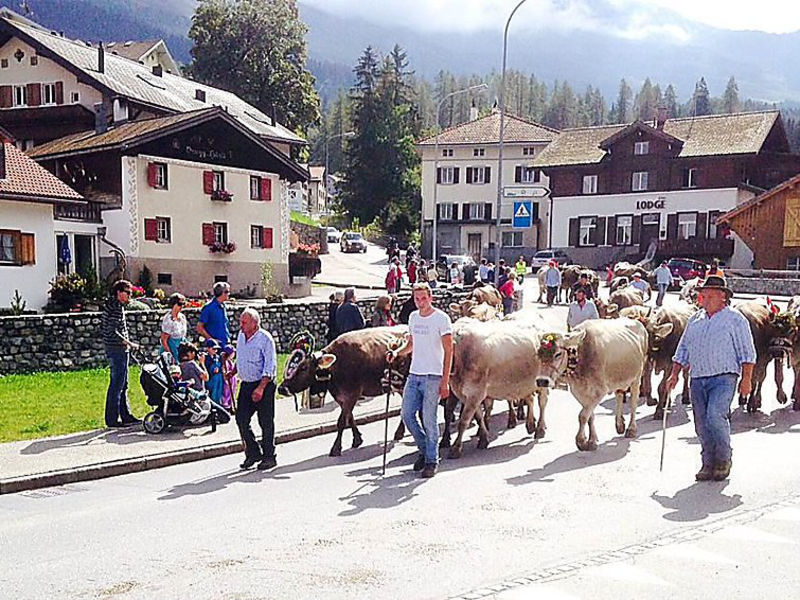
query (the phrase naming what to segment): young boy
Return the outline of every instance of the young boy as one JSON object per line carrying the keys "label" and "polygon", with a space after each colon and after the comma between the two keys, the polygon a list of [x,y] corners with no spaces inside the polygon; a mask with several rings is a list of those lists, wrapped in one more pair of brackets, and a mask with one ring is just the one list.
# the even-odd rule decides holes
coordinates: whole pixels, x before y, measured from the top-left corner
{"label": "young boy", "polygon": [[205,383],[209,378],[208,372],[205,369],[196,359],[197,349],[192,343],[184,342],[179,345],[178,350],[182,380],[188,382],[189,387],[199,392],[205,391]]}
{"label": "young boy", "polygon": [[222,405],[224,380],[222,361],[220,354],[220,345],[216,340],[208,339],[205,344],[207,350],[207,354],[204,361],[204,366],[208,374],[208,379],[206,386],[209,395],[212,401],[217,404]]}

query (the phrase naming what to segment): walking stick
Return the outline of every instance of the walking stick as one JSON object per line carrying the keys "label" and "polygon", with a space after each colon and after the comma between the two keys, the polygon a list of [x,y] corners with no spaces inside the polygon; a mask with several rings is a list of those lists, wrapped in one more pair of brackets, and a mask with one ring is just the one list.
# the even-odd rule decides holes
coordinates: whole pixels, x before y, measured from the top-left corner
{"label": "walking stick", "polygon": [[664,457],[665,451],[666,432],[666,428],[667,416],[671,402],[670,394],[668,394],[666,399],[665,404],[662,421],[662,441],[661,445],[660,466],[659,471],[663,472]]}
{"label": "walking stick", "polygon": [[382,476],[385,476],[386,470],[387,453],[388,445],[388,427],[389,413],[391,389],[392,379],[391,381],[392,369],[392,363],[388,361],[388,382],[386,400],[385,416],[384,439],[382,465]]}

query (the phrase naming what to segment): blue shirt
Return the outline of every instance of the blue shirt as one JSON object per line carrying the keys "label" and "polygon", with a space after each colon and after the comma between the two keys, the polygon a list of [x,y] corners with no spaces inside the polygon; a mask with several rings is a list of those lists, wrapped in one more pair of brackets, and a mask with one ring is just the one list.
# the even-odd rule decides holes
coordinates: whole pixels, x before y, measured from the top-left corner
{"label": "blue shirt", "polygon": [[671,272],[668,267],[664,266],[659,266],[654,272],[656,279],[658,285],[665,284],[669,285],[672,281],[672,276]]}
{"label": "blue shirt", "polygon": [[228,345],[230,340],[229,320],[223,303],[214,298],[207,303],[202,309],[198,320],[203,324],[206,330],[211,337],[219,341],[222,346]]}
{"label": "blue shirt", "polygon": [[690,366],[690,377],[705,377],[728,373],[741,374],[741,364],[756,362],[756,353],[748,321],[742,314],[726,306],[710,318],[704,308],[691,317],[677,347],[673,361],[684,366]]}
{"label": "blue shirt", "polygon": [[550,267],[546,272],[545,277],[545,282],[546,286],[551,287],[556,287],[561,285],[561,274],[558,268],[554,267]]}
{"label": "blue shirt", "polygon": [[277,368],[275,343],[270,333],[263,329],[258,329],[249,340],[242,331],[238,336],[236,350],[236,359],[238,375],[243,382],[258,382],[264,377],[269,377],[274,382]]}

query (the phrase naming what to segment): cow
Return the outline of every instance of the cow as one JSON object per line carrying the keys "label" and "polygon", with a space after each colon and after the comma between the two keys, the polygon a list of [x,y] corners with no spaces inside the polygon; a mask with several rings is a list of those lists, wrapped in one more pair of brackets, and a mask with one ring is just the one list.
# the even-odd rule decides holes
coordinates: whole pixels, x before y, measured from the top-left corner
{"label": "cow", "polygon": [[[580,451],[597,450],[597,435],[594,423],[594,410],[608,392],[613,391],[616,397],[616,414],[615,423],[617,432],[631,439],[637,436],[636,412],[642,375],[647,354],[647,333],[643,324],[633,319],[591,320],[581,323],[571,332],[566,334],[550,333],[541,336],[542,341],[537,353],[540,361],[540,374],[537,378],[537,385],[548,388],[561,379],[567,383],[572,394],[582,406],[579,416],[579,428],[576,438],[576,446]],[[631,411],[627,430],[623,414],[623,404],[625,393],[629,388]],[[588,440],[585,434],[587,423],[589,431]]]}
{"label": "cow", "polygon": [[653,311],[653,307],[645,305],[633,305],[620,309],[617,315],[621,318],[631,318],[639,320],[643,322],[650,317]]}
{"label": "cow", "polygon": [[[386,354],[391,343],[401,343],[408,334],[408,327],[403,325],[388,327],[375,327],[344,333],[320,351],[306,355],[296,367],[288,371],[278,390],[281,395],[292,395],[308,389],[327,389],[341,409],[337,424],[337,435],[329,456],[340,456],[342,449],[342,437],[344,429],[349,426],[353,433],[353,449],[362,445],[362,437],[353,419],[353,408],[362,396],[373,397],[387,393],[381,382],[387,365]],[[392,365],[392,370],[403,378],[407,377],[411,358],[409,354],[398,358]]]}
{"label": "cow", "polygon": [[[478,421],[478,448],[485,449],[488,445],[488,433],[483,405],[488,413],[493,399],[505,399],[509,401],[509,426],[513,426],[513,401],[524,400],[528,407],[526,423],[527,431],[534,434],[535,439],[543,437],[546,429],[545,412],[549,390],[537,390],[536,380],[539,368],[539,361],[536,353],[539,343],[539,325],[534,311],[519,311],[514,317],[495,322],[481,322],[470,319],[460,319],[454,326],[454,356],[450,384],[453,394],[461,400],[463,405],[458,425],[458,433],[449,453],[450,458],[461,457],[464,432],[474,418]],[[540,412],[537,424],[533,410],[533,396],[537,391]],[[449,430],[447,425],[445,434],[449,440]]]}
{"label": "cow", "polygon": [[536,273],[539,291],[539,295],[537,300],[538,304],[543,302],[543,297],[546,293],[546,288],[545,277],[546,273],[549,268],[548,264],[541,266]]}
{"label": "cow", "polygon": [[[800,331],[796,330],[792,340],[792,348],[790,356],[790,361],[794,376],[794,380],[791,397],[793,401],[792,409],[796,411],[800,410]],[[800,318],[800,296],[793,296],[789,301],[786,312],[792,315],[797,323]],[[782,390],[778,390],[779,398]]]}
{"label": "cow", "polygon": [[679,297],[683,300],[692,305],[696,305],[700,289],[699,289],[702,284],[702,280],[699,278],[693,278],[683,283],[679,292]]}
{"label": "cow", "polygon": [[775,358],[775,380],[778,391],[778,401],[783,404],[788,400],[782,389],[783,377],[783,365],[782,356],[791,346],[791,340],[797,331],[793,318],[785,313],[775,313],[759,301],[748,301],[733,307],[742,313],[749,323],[756,351],[756,363],[753,375],[753,388],[747,397],[739,396],[739,406],[746,406],[747,412],[752,413],[761,408],[761,388],[766,375],[767,365]]}
{"label": "cow", "polygon": [[469,297],[479,303],[484,303],[496,307],[502,310],[502,299],[498,290],[490,285],[485,285],[481,286],[476,286],[472,291]]}
{"label": "cow", "polygon": [[629,263],[629,262],[622,261],[614,264],[613,272],[615,277],[626,277],[630,280],[636,272],[640,273],[642,277],[646,279],[648,276],[648,271],[641,266]]}
{"label": "cow", "polygon": [[594,293],[594,297],[598,297],[599,283],[599,279],[596,273],[589,268],[578,265],[567,265],[562,268],[562,283],[559,292],[559,297],[562,290],[566,290],[567,296],[567,300],[571,302],[573,299],[573,287],[579,280],[581,275],[586,275],[589,283]]}
{"label": "cow", "polygon": [[482,321],[486,321],[498,318],[502,315],[502,310],[498,310],[498,307],[482,302],[480,303],[473,298],[468,298],[456,303],[449,303],[450,314],[457,319],[463,317],[473,318]]}
{"label": "cow", "polygon": [[644,304],[642,295],[640,291],[632,287],[625,287],[610,294],[606,309],[606,318],[616,318],[619,314],[620,310],[627,307]]}
{"label": "cow", "polygon": [[[662,419],[669,400],[668,396],[667,383],[673,363],[672,359],[688,322],[696,311],[694,307],[682,305],[666,306],[651,312],[643,321],[648,334],[648,362],[646,366],[641,392],[641,396],[646,399],[647,405],[656,405],[653,419]],[[682,404],[689,404],[690,396],[688,374],[684,370],[683,375]],[[657,388],[658,396],[657,400],[652,398],[651,381],[652,372],[658,374],[663,373],[663,377]]]}

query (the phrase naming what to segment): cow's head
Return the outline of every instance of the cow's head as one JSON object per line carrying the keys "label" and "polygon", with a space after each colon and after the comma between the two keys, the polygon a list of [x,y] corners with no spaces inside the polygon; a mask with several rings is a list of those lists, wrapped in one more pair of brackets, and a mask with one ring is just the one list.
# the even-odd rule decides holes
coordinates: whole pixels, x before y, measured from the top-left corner
{"label": "cow's head", "polygon": [[581,328],[567,334],[549,333],[542,336],[537,354],[540,364],[539,374],[536,379],[536,386],[545,388],[552,387],[566,373],[570,364],[570,355],[576,352],[585,338],[586,331]]}
{"label": "cow's head", "polygon": [[769,321],[771,328],[771,336],[769,349],[771,356],[778,357],[791,351],[793,340],[798,331],[796,317],[792,312],[786,311],[770,312]]}
{"label": "cow's head", "polygon": [[298,393],[310,388],[317,387],[320,382],[326,382],[330,377],[330,369],[336,361],[335,355],[319,351],[307,354],[302,350],[295,350],[290,356],[286,364],[283,381],[278,390],[280,394],[286,396]]}
{"label": "cow's head", "polygon": [[648,334],[648,349],[651,355],[659,352],[664,343],[664,341],[673,331],[674,327],[673,323],[657,323],[655,319],[651,317],[650,319],[645,319],[641,321],[643,323]]}
{"label": "cow's head", "polygon": [[466,298],[457,303],[450,303],[449,308],[451,312],[451,316],[458,318],[464,316],[470,316],[469,314],[472,309],[478,305],[477,301],[470,298]]}
{"label": "cow's head", "polygon": [[619,308],[618,304],[614,303],[609,303],[605,305],[604,315],[598,315],[602,318],[609,318],[607,319],[616,318],[619,316]]}

